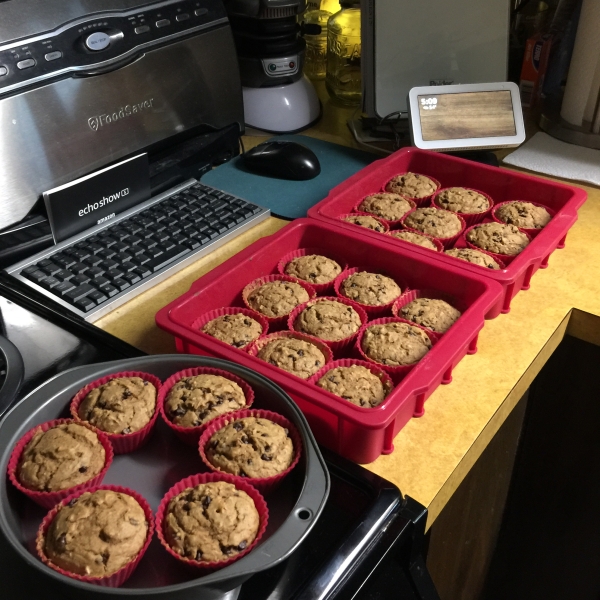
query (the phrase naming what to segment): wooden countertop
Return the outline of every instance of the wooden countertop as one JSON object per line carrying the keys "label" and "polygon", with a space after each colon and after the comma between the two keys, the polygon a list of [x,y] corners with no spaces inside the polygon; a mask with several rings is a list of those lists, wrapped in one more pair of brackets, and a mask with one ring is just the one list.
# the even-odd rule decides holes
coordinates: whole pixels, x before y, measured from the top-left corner
{"label": "wooden countertop", "polygon": [[[588,199],[579,212],[579,219],[568,235],[565,249],[553,252],[547,269],[538,271],[533,277],[531,289],[520,293],[513,299],[510,313],[487,322],[479,337],[478,353],[464,358],[454,370],[452,384],[438,388],[426,402],[424,417],[410,421],[394,440],[395,451],[365,467],[395,483],[403,491],[429,508],[428,526],[433,522],[566,333],[600,345],[600,188],[581,185],[588,193]],[[191,283],[257,239],[274,233],[287,223],[283,220],[271,218],[102,318],[96,325],[148,353],[170,353],[176,351],[172,337],[155,327],[154,316],[159,309],[189,289]],[[332,142],[357,147],[344,124],[355,110],[334,106],[320,90],[325,116],[318,125],[305,133]],[[255,145],[264,138],[245,136],[246,148]]]}

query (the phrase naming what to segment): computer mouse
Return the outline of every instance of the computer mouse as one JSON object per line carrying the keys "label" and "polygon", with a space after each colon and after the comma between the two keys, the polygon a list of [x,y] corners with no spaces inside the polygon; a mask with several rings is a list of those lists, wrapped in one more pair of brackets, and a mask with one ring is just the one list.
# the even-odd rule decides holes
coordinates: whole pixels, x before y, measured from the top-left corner
{"label": "computer mouse", "polygon": [[295,142],[274,140],[262,143],[242,154],[243,165],[250,171],[276,178],[292,180],[308,180],[317,176],[321,171],[320,163],[314,152],[305,146]]}

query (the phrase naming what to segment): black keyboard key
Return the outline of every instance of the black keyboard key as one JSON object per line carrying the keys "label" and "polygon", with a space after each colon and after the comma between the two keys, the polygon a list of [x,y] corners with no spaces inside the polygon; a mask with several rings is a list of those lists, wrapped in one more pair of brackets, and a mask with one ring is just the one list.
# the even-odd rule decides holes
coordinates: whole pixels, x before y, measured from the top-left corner
{"label": "black keyboard key", "polygon": [[44,288],[49,290],[55,287],[61,283],[60,280],[56,279],[57,278],[50,276],[46,276],[43,280],[39,281],[39,285]]}
{"label": "black keyboard key", "polygon": [[227,218],[223,220],[224,224],[226,225],[229,230],[237,225],[235,219],[229,218]]}
{"label": "black keyboard key", "polygon": [[70,270],[75,274],[79,274],[87,270],[89,266],[83,263],[79,262],[71,266],[69,270]]}
{"label": "black keyboard key", "polygon": [[127,272],[123,277],[124,280],[128,282],[132,285],[140,281],[141,281],[141,277],[136,273],[132,272]]}
{"label": "black keyboard key", "polygon": [[168,217],[168,214],[162,210],[156,209],[155,211],[155,215],[154,217],[157,222],[161,222],[162,221]]}
{"label": "black keyboard key", "polygon": [[109,229],[110,236],[116,240],[117,242],[130,235],[128,231],[127,232],[124,228],[115,226]]}
{"label": "black keyboard key", "polygon": [[60,266],[47,259],[44,259],[38,263],[38,267],[39,267],[47,274],[52,276],[53,275],[61,270]]}
{"label": "black keyboard key", "polygon": [[172,241],[176,243],[181,245],[182,244],[188,240],[188,237],[185,235],[176,235],[172,237]]}
{"label": "black keyboard key", "polygon": [[209,242],[210,241],[210,237],[203,233],[201,233],[196,239],[203,245]]}
{"label": "black keyboard key", "polygon": [[122,278],[123,274],[122,270],[116,269],[110,269],[112,270],[105,272],[105,276],[113,282],[113,285],[115,285],[115,280]]}
{"label": "black keyboard key", "polygon": [[189,220],[185,219],[183,220],[182,220],[180,224],[184,231],[194,226],[196,224],[195,223]]}
{"label": "black keyboard key", "polygon": [[100,234],[101,239],[99,243],[104,248],[108,248],[115,244],[119,242],[121,240],[112,237],[107,233],[103,234]]}
{"label": "black keyboard key", "polygon": [[96,290],[92,286],[88,284],[84,284],[76,287],[71,290],[64,295],[65,300],[73,303],[82,298],[86,296],[91,292]]}
{"label": "black keyboard key", "polygon": [[152,259],[159,256],[167,249],[174,247],[174,242],[167,242],[161,246],[157,245],[151,248],[146,250],[145,254]]}
{"label": "black keyboard key", "polygon": [[130,218],[130,221],[138,226],[143,229],[147,229],[149,226],[153,224],[153,221],[147,218],[137,215]]}
{"label": "black keyboard key", "polygon": [[113,297],[119,293],[119,290],[114,286],[109,284],[105,284],[101,286],[100,285],[98,289],[109,298]]}
{"label": "black keyboard key", "polygon": [[91,278],[90,277],[85,275],[86,274],[78,274],[70,280],[70,281],[76,285],[81,285],[89,283]]}
{"label": "black keyboard key", "polygon": [[205,232],[208,228],[209,230],[209,225],[203,220],[199,220],[201,221],[196,222],[194,228],[200,232]]}
{"label": "black keyboard key", "polygon": [[176,246],[159,256],[148,262],[145,267],[155,272],[166,266],[179,258],[184,256],[190,252],[187,248],[180,246]]}
{"label": "black keyboard key", "polygon": [[38,266],[36,265],[32,265],[25,268],[21,271],[21,275],[27,277],[27,276],[36,272],[40,270]]}
{"label": "black keyboard key", "polygon": [[74,289],[75,285],[68,281],[63,281],[51,289],[53,293],[62,297],[67,293],[73,289]]}
{"label": "black keyboard key", "polygon": [[114,260],[105,260],[97,267],[107,271],[108,271],[115,268],[119,266],[118,262]]}
{"label": "black keyboard key", "polygon": [[220,222],[219,223],[212,225],[211,224],[211,228],[216,230],[220,233],[223,233],[227,231],[227,227],[224,223]]}
{"label": "black keyboard key", "polygon": [[181,245],[182,245],[190,249],[190,250],[194,250],[201,246],[201,242],[198,240],[197,234],[190,238],[185,240]]}
{"label": "black keyboard key", "polygon": [[57,253],[52,258],[53,262],[59,265],[62,269],[67,269],[71,266],[77,262],[74,258],[69,256],[62,253]]}
{"label": "black keyboard key", "polygon": [[76,307],[84,312],[88,312],[96,307],[96,303],[89,298],[85,297],[73,302]]}
{"label": "black keyboard key", "polygon": [[94,244],[92,243],[88,245],[88,248],[91,253],[96,254],[105,248],[103,246],[99,244]]}
{"label": "black keyboard key", "polygon": [[143,279],[150,276],[153,272],[151,271],[144,266],[142,266],[135,269],[134,269],[133,273],[135,273],[141,277]]}
{"label": "black keyboard key", "polygon": [[[112,246],[111,250],[113,250],[120,253],[121,252],[128,251],[130,247],[127,243],[120,242]],[[124,238],[127,239],[129,238]]]}
{"label": "black keyboard key", "polygon": [[122,241],[130,246],[139,245],[143,240],[144,242],[144,238],[137,235],[131,235],[126,238]]}
{"label": "black keyboard key", "polygon": [[85,241],[88,245],[93,244],[99,244],[100,242],[100,238],[97,234],[86,239]]}
{"label": "black keyboard key", "polygon": [[204,233],[206,235],[211,239],[218,237],[219,233],[219,232],[212,228],[208,228]]}
{"label": "black keyboard key", "polygon": [[105,270],[96,266],[97,267],[92,267],[87,270],[86,274],[93,279],[104,274]]}
{"label": "black keyboard key", "polygon": [[90,252],[86,250],[74,247],[74,248],[69,249],[68,252],[71,256],[75,257],[77,260],[81,261],[90,255]]}
{"label": "black keyboard key", "polygon": [[252,216],[253,212],[251,208],[247,207],[244,208],[239,208],[235,211],[237,215],[238,214],[241,214],[243,217],[248,218]]}
{"label": "black keyboard key", "polygon": [[103,260],[103,258],[99,256],[91,256],[83,260],[83,262],[89,267],[95,267],[100,264]]}
{"label": "black keyboard key", "polygon": [[149,238],[140,243],[139,246],[145,250],[149,250],[157,245],[158,243],[153,237],[149,237]]}
{"label": "black keyboard key", "polygon": [[142,231],[142,227],[136,223],[130,220],[129,220],[124,224],[122,226],[123,230],[127,231],[130,235],[134,235]]}
{"label": "black keyboard key", "polygon": [[169,237],[168,239],[161,243],[159,247],[162,251],[166,251],[170,250],[176,246],[175,242]]}
{"label": "black keyboard key", "polygon": [[162,231],[166,228],[166,224],[159,222],[155,222],[157,223],[153,223],[148,229],[150,229],[148,230],[154,233],[158,233]]}
{"label": "black keyboard key", "polygon": [[171,217],[169,217],[163,221],[166,227],[176,226],[178,224],[178,220]]}
{"label": "black keyboard key", "polygon": [[128,252],[131,256],[135,257],[143,254],[145,250],[146,249],[141,246],[140,245],[130,246]]}
{"label": "black keyboard key", "polygon": [[123,291],[132,286],[129,282],[122,278],[117,278],[113,280],[113,286],[115,286],[119,291]]}
{"label": "black keyboard key", "polygon": [[152,235],[152,239],[156,241],[159,245],[160,244],[164,242],[169,239],[170,239],[170,234],[165,231],[161,231],[163,232],[155,233]]}
{"label": "black keyboard key", "polygon": [[112,259],[117,253],[118,252],[114,249],[118,244],[119,243],[114,243],[110,248],[106,248],[98,252],[98,256],[105,260]]}
{"label": "black keyboard key", "polygon": [[71,279],[74,275],[73,273],[65,269],[64,269],[54,274],[56,275],[53,275],[60,280],[65,281]]}
{"label": "black keyboard key", "polygon": [[[122,263],[119,267],[119,269],[125,273],[127,273],[133,271],[138,265],[133,262],[127,261]],[[126,278],[125,275],[122,277]]]}
{"label": "black keyboard key", "polygon": [[107,278],[102,276],[99,276],[94,278],[89,282],[95,287],[98,288],[105,285],[110,284],[111,281]]}
{"label": "black keyboard key", "polygon": [[108,300],[108,297],[100,291],[94,290],[87,295],[87,299],[88,298],[92,300],[97,304],[100,304]]}
{"label": "black keyboard key", "polygon": [[139,266],[143,265],[150,261],[151,259],[152,258],[144,254],[139,254],[132,259],[132,262],[134,262]]}
{"label": "black keyboard key", "polygon": [[251,210],[253,214],[255,214],[259,213],[262,209],[261,207],[254,205],[249,205],[249,207]]}

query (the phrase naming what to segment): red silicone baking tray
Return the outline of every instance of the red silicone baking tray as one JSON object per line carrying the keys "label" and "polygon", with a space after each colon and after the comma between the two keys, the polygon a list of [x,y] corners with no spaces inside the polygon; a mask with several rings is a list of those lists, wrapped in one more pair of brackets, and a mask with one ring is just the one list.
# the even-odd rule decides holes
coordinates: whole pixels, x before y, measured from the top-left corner
{"label": "red silicone baking tray", "polygon": [[[500,168],[485,165],[439,153],[410,148],[405,148],[384,159],[376,161],[331,190],[327,198],[308,210],[309,217],[340,226],[348,230],[357,231],[370,238],[382,239],[399,248],[409,247],[415,252],[436,258],[441,264],[454,266],[475,275],[483,275],[500,283],[505,291],[500,301],[502,313],[509,313],[511,300],[519,291],[528,289],[533,275],[538,269],[547,267],[549,258],[553,251],[564,247],[567,233],[576,221],[578,208],[586,201],[587,193],[579,188]],[[350,212],[359,200],[368,194],[380,191],[388,180],[395,175],[409,171],[435,177],[443,187],[462,186],[479,190],[488,194],[496,204],[510,200],[523,200],[543,205],[555,213],[553,219],[517,257],[503,270],[495,271],[448,256],[341,221],[339,216]],[[463,237],[456,242],[455,247],[462,247],[466,245]]]}
{"label": "red silicone baking tray", "polygon": [[[484,318],[497,317],[502,288],[498,283],[450,264],[441,264],[434,255],[418,254],[406,248],[312,219],[300,219],[286,226],[275,235],[259,240],[206,275],[194,282],[189,291],[158,312],[155,318],[158,326],[174,335],[179,352],[211,355],[227,359],[259,371],[284,388],[298,404],[306,416],[316,437],[319,442],[355,462],[368,463],[393,450],[393,438],[411,417],[423,415],[425,401],[439,384],[450,382],[452,370],[465,354],[475,352],[478,333],[484,325]],[[276,273],[280,257],[299,248],[321,248],[325,254],[344,257],[350,267],[357,266],[390,276],[407,284],[410,289],[434,289],[452,298],[456,307],[463,312],[459,320],[439,340],[433,348],[395,388],[380,406],[368,409],[356,406],[242,351],[227,345],[192,328],[192,324],[204,313],[223,306],[243,306],[241,292],[245,285],[256,278]]]}

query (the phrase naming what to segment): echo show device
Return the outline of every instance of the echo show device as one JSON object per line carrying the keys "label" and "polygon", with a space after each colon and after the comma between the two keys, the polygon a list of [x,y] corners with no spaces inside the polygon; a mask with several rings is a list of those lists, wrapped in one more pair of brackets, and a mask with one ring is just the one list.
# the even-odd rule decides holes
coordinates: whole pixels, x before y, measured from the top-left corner
{"label": "echo show device", "polygon": [[511,82],[413,87],[409,92],[408,101],[412,144],[418,148],[436,151],[456,151],[474,149],[486,149],[516,147],[525,141],[525,130],[518,86]]}

